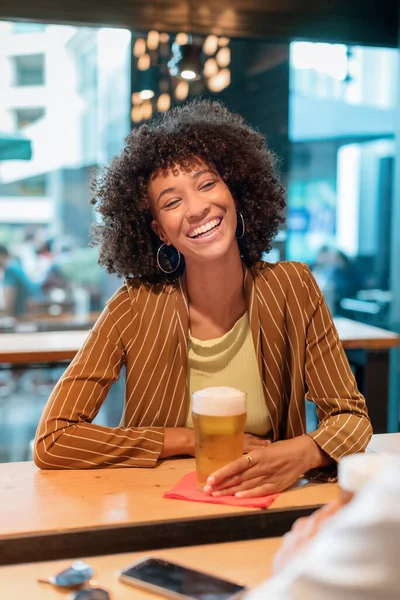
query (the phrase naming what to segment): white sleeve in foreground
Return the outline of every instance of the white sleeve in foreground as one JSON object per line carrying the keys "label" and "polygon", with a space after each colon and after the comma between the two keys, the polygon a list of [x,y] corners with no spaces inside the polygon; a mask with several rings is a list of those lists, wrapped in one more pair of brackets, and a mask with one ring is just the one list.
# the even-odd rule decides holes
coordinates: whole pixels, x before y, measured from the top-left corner
{"label": "white sleeve in foreground", "polygon": [[400,596],[400,465],[393,464],[382,471],[362,490],[354,500],[326,522],[317,535],[301,552],[301,556],[292,561],[283,571],[246,595],[246,600],[339,600],[399,600]]}

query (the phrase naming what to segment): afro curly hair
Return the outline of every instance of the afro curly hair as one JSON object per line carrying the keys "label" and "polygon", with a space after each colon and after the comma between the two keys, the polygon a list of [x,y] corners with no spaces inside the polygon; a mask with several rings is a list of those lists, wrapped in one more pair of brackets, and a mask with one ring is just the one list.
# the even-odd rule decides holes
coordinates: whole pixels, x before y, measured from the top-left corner
{"label": "afro curly hair", "polygon": [[[126,145],[124,149],[92,184],[93,196],[92,202],[101,216],[101,223],[93,226],[93,244],[100,244],[99,264],[111,273],[149,284],[174,283],[185,269],[183,258],[178,268],[170,275],[163,272],[157,267],[157,251],[162,243],[151,229],[152,218],[147,190],[151,175],[160,170],[169,170],[176,164],[189,171],[194,161],[200,161],[215,168],[229,189],[244,220],[246,234],[238,241],[242,259],[248,267],[259,261],[263,252],[268,252],[279,225],[283,221],[282,212],[285,205],[285,193],[276,173],[276,158],[266,146],[264,137],[244,122],[242,117],[231,112],[219,102],[201,99],[196,99],[153,117],[149,122],[132,131],[126,138]],[[173,259],[167,255],[166,270],[173,269]]]}

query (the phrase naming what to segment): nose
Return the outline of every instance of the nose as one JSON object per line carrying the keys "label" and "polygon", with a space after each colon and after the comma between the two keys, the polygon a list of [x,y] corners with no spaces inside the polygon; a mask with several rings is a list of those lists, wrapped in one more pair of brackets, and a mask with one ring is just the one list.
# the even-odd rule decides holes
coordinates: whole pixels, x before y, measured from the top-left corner
{"label": "nose", "polygon": [[195,192],[188,195],[187,200],[187,207],[186,216],[189,222],[194,223],[192,222],[200,221],[207,216],[210,211],[210,205],[205,199],[203,194],[199,194]]}

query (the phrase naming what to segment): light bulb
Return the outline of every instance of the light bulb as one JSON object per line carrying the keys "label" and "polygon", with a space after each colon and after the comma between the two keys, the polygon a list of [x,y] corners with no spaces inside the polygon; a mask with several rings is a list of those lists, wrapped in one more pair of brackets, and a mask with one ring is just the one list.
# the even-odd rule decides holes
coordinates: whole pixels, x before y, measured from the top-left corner
{"label": "light bulb", "polygon": [[142,107],[140,106],[134,106],[131,111],[131,120],[136,123],[140,122],[142,119]]}
{"label": "light bulb", "polygon": [[159,35],[158,31],[153,30],[148,32],[147,39],[147,47],[151,50],[156,50],[158,47],[160,39],[160,35]]}
{"label": "light bulb", "polygon": [[144,54],[138,58],[138,69],[142,71],[143,71],[147,70],[150,66],[150,55],[148,54]]}
{"label": "light bulb", "polygon": [[188,80],[192,80],[196,79],[197,76],[195,71],[191,70],[183,70],[181,73],[181,77],[184,79]]}
{"label": "light bulb", "polygon": [[144,100],[148,100],[154,97],[154,91],[152,90],[146,89],[139,92],[139,94],[141,99]]}
{"label": "light bulb", "polygon": [[136,58],[138,58],[144,54],[145,54],[146,50],[146,43],[144,39],[142,38],[138,38],[135,42],[134,46],[133,53]]}
{"label": "light bulb", "polygon": [[184,45],[188,43],[188,36],[186,33],[182,32],[178,33],[175,39],[175,42],[180,45]]}
{"label": "light bulb", "polygon": [[218,52],[216,56],[216,60],[219,66],[221,67],[225,67],[229,65],[231,60],[231,55],[230,48],[228,47],[222,47]]}
{"label": "light bulb", "polygon": [[205,62],[204,69],[204,75],[208,78],[218,73],[219,70],[218,65],[215,59],[216,58],[210,58]]}
{"label": "light bulb", "polygon": [[144,102],[142,106],[142,118],[147,120],[148,119],[151,117],[152,113],[152,106],[151,102],[147,101],[148,102]]}
{"label": "light bulb", "polygon": [[157,101],[157,109],[162,112],[163,112],[167,111],[170,107],[171,101],[170,95],[168,93],[164,93],[159,96],[159,97]]}
{"label": "light bulb", "polygon": [[215,75],[208,80],[208,87],[214,92],[219,92],[229,86],[231,79],[230,70],[226,68],[220,71]]}
{"label": "light bulb", "polygon": [[218,47],[218,37],[215,35],[209,35],[205,40],[203,47],[204,53],[208,55],[214,55]]}
{"label": "light bulb", "polygon": [[177,85],[175,89],[175,95],[176,99],[181,101],[186,99],[188,95],[189,91],[189,85],[187,81],[180,81]]}
{"label": "light bulb", "polygon": [[227,46],[229,44],[230,40],[230,38],[226,37],[220,37],[219,40],[219,45],[220,47]]}
{"label": "light bulb", "polygon": [[133,105],[137,105],[141,103],[141,101],[142,101],[139,93],[137,92],[136,92],[132,94],[132,96],[131,100]]}

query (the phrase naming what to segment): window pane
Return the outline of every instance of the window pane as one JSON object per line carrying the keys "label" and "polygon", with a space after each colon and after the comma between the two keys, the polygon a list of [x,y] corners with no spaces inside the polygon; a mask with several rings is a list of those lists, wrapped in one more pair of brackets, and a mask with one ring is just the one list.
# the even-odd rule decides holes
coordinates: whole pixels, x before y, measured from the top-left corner
{"label": "window pane", "polygon": [[44,85],[45,79],[44,54],[34,54],[30,55],[13,56],[12,59],[14,70],[14,81],[16,86],[32,86],[30,85],[39,86]]}
{"label": "window pane", "polygon": [[[0,22],[0,170],[0,334],[5,331],[87,329],[97,317],[106,300],[122,282],[108,275],[97,264],[98,250],[89,247],[89,229],[96,216],[90,202],[90,180],[94,172],[120,151],[130,128],[130,32],[125,30]],[[31,459],[31,445],[39,418],[52,388],[66,366],[9,370],[0,364],[0,461]],[[123,394],[122,383],[112,388],[98,421],[116,426],[121,414],[120,405]]]}
{"label": "window pane", "polygon": [[45,112],[45,109],[41,107],[37,108],[19,108],[15,109],[16,125],[17,129],[22,129],[27,126],[33,123],[44,116]]}
{"label": "window pane", "polygon": [[290,53],[290,115],[291,167],[288,200],[288,258],[310,263],[333,313],[382,326],[389,326],[390,286],[391,211],[393,191],[393,168],[395,152],[395,117],[397,108],[398,50],[385,48],[352,47],[339,44],[322,44],[306,42],[293,42]]}
{"label": "window pane", "polygon": [[[90,322],[103,306],[103,295],[109,296],[108,286],[113,290],[118,284],[97,266],[98,250],[88,247],[90,225],[96,217],[90,201],[90,180],[97,168],[109,162],[112,156],[119,152],[130,127],[130,32],[126,30],[50,25],[35,26],[31,24],[0,22],[0,71],[5,74],[0,83],[0,244],[7,247],[7,265],[2,264],[2,314],[17,320],[16,325],[28,322],[44,328],[76,321],[77,316]],[[13,288],[13,301],[7,304],[5,288]]]}
{"label": "window pane", "polygon": [[47,25],[38,23],[20,22],[15,22],[12,26],[12,32],[18,34],[25,34],[40,33],[44,31]]}

